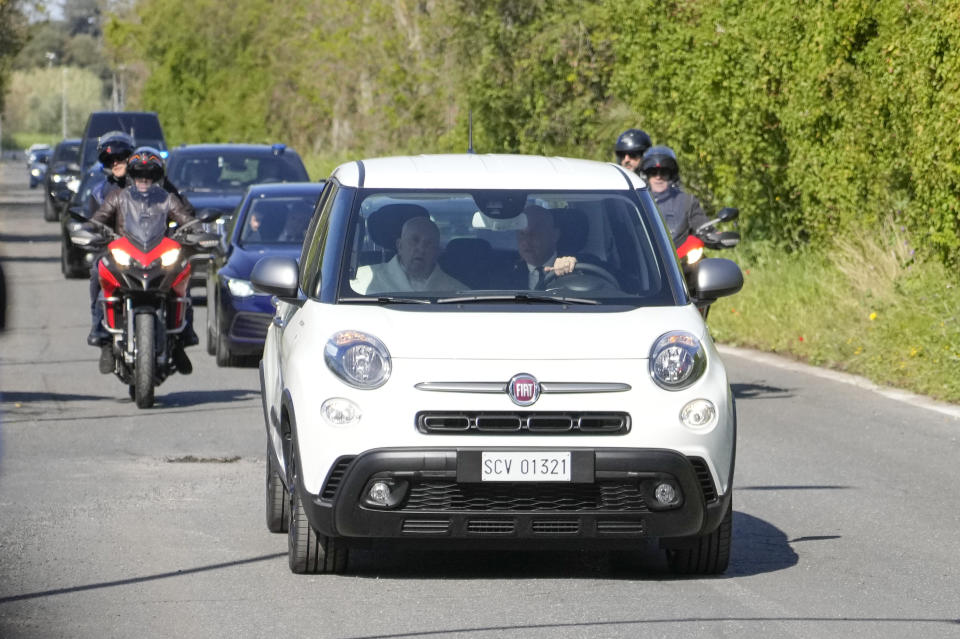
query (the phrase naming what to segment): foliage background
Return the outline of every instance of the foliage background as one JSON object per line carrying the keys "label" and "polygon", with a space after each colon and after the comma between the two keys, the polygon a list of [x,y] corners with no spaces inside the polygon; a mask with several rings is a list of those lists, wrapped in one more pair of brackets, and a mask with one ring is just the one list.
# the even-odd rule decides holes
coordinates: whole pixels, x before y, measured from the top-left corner
{"label": "foliage background", "polygon": [[[125,86],[126,107],[158,111],[171,144],[215,141],[284,142],[301,151],[315,179],[343,161],[366,156],[467,150],[468,114],[473,113],[474,147],[480,152],[542,153],[609,160],[617,133],[638,126],[677,151],[686,187],[700,197],[709,212],[731,204],[740,207],[741,247],[725,253],[751,272],[743,292],[718,304],[710,325],[721,340],[774,350],[958,401],[960,375],[958,278],[960,244],[960,0],[366,0],[360,4],[318,0],[122,0],[79,0],[63,26],[72,38],[100,34],[82,25],[101,25],[106,47],[89,67],[104,82],[102,96]],[[49,32],[34,24],[20,59],[51,46]],[[79,61],[87,50],[82,39],[61,51]]]}

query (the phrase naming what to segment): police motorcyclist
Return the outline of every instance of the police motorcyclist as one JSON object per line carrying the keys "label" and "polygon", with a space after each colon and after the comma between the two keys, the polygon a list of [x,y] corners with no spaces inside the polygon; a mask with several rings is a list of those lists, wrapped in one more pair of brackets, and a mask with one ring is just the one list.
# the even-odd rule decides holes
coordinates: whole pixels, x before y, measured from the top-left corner
{"label": "police motorcyclist", "polygon": [[642,130],[631,128],[620,134],[615,145],[615,152],[618,164],[623,167],[631,171],[641,174],[640,166],[643,154],[650,147],[652,143],[648,134]]}
{"label": "police motorcyclist", "polygon": [[[179,195],[163,189],[165,167],[160,152],[150,147],[140,147],[134,151],[127,161],[126,178],[127,186],[111,190],[91,219],[112,228],[118,235],[123,235],[125,226],[129,220],[135,220],[145,213],[163,215],[168,222],[172,221],[181,226],[196,219]],[[183,348],[199,342],[192,326],[192,316],[188,306],[187,324],[172,354],[174,363],[182,374],[189,374],[192,370],[192,365]],[[101,344],[100,371],[105,374],[113,371],[112,347],[108,341]],[[95,328],[99,328],[103,310],[97,302],[93,307]]]}
{"label": "police motorcyclist", "polygon": [[651,146],[642,157],[641,170],[647,179],[651,194],[667,224],[676,246],[682,244],[689,234],[709,221],[696,197],[682,190],[678,183],[679,171],[677,159],[673,150],[665,146]]}

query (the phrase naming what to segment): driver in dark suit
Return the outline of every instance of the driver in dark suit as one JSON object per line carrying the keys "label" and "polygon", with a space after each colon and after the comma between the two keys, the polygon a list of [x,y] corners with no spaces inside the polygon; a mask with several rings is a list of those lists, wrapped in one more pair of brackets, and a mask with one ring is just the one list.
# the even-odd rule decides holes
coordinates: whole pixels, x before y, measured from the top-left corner
{"label": "driver in dark suit", "polygon": [[516,232],[517,247],[521,260],[517,262],[512,270],[511,288],[536,290],[542,289],[544,280],[547,274],[553,272],[557,278],[572,273],[577,263],[577,258],[572,256],[557,256],[557,246],[561,232],[555,222],[552,212],[537,205],[529,205],[523,210],[527,220],[527,227]]}

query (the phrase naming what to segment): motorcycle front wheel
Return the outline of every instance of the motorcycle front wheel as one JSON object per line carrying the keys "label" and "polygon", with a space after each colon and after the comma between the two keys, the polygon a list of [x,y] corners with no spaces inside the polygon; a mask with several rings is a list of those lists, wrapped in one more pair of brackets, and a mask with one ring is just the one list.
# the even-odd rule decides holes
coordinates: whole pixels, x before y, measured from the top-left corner
{"label": "motorcycle front wheel", "polygon": [[155,348],[156,317],[152,314],[142,313],[135,316],[136,355],[134,376],[135,400],[138,408],[150,408],[154,402]]}

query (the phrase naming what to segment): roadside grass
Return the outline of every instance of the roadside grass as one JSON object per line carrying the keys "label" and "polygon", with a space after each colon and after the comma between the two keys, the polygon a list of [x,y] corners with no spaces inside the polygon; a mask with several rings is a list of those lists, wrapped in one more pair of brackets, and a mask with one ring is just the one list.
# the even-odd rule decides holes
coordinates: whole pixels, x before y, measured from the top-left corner
{"label": "roadside grass", "polygon": [[[18,151],[24,151],[34,144],[47,144],[52,148],[63,139],[59,135],[55,135],[38,133],[18,133],[12,135],[12,144],[14,149]],[[9,140],[5,138],[3,145],[5,149],[9,149]]]}
{"label": "roadside grass", "polygon": [[935,261],[919,261],[893,225],[887,223],[882,233],[839,241],[829,253],[783,254],[763,245],[712,254],[737,260],[744,272],[745,285],[740,293],[716,302],[707,321],[717,342],[783,354],[816,365],[861,375],[878,384],[901,388],[946,401],[960,403],[960,284],[956,275]]}

